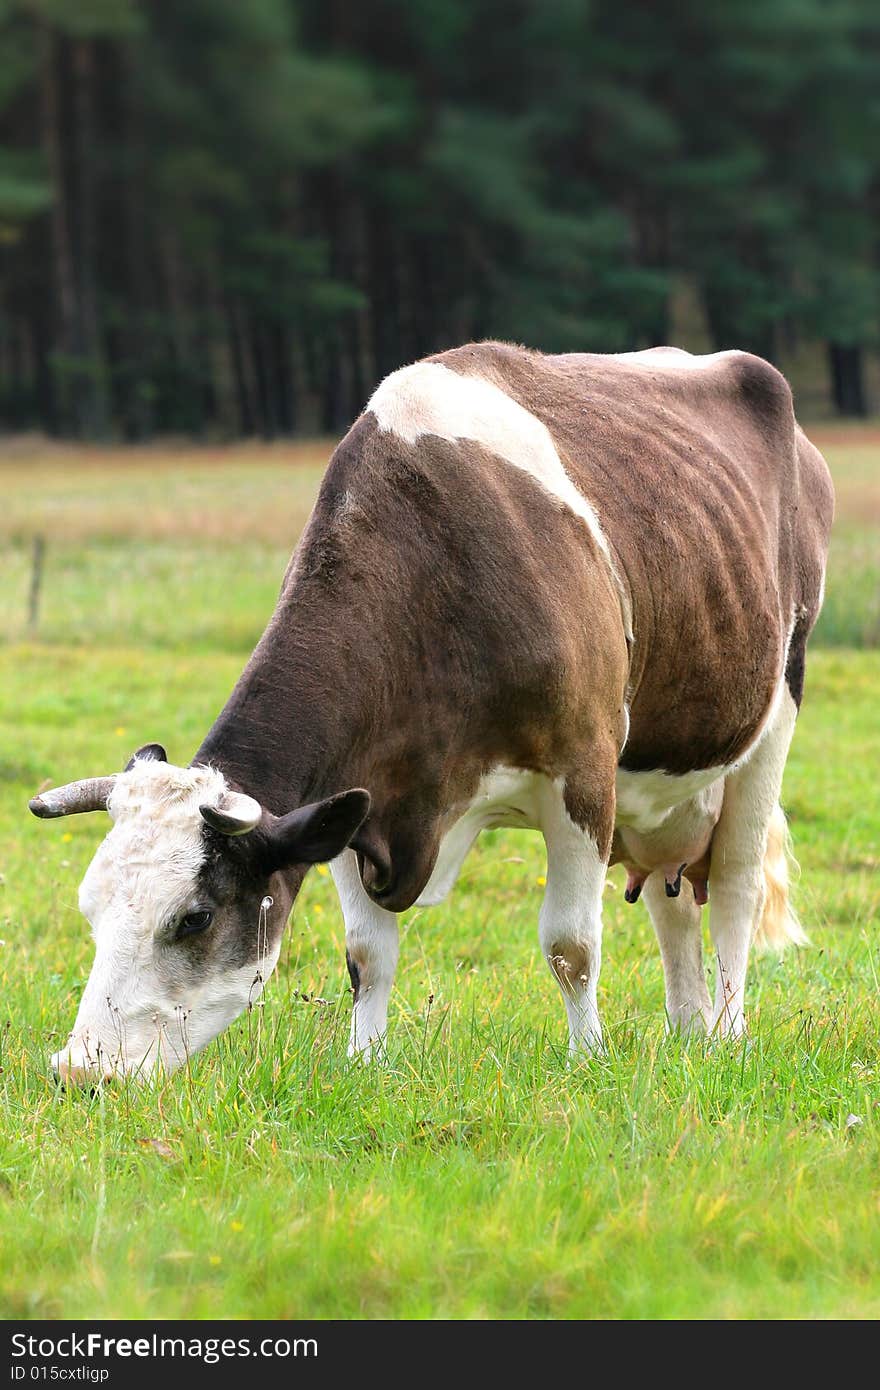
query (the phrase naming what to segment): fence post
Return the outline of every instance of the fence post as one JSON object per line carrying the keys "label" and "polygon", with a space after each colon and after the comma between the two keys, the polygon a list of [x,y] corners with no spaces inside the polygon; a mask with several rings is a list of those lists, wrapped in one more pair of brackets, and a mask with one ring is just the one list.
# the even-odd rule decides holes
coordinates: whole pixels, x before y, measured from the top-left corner
{"label": "fence post", "polygon": [[28,608],[28,629],[31,634],[36,634],[39,616],[39,609],[42,585],[46,544],[43,534],[34,535],[32,554],[32,566]]}

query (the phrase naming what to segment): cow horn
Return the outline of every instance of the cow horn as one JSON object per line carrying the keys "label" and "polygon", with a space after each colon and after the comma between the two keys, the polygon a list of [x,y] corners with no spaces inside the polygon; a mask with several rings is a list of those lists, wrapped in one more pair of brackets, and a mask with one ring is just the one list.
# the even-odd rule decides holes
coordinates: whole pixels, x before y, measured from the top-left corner
{"label": "cow horn", "polygon": [[219,806],[202,805],[198,808],[205,823],[223,835],[241,835],[253,830],[262,818],[263,809],[259,802],[244,793],[227,792]]}
{"label": "cow horn", "polygon": [[40,818],[55,818],[77,813],[106,810],[108,799],[116,779],[116,774],[102,777],[86,779],[68,784],[43,792],[29,801],[29,808],[34,815]]}
{"label": "cow horn", "polygon": [[127,772],[133,769],[136,761],[155,761],[167,763],[168,759],[165,748],[157,743],[150,743],[139,748],[128,761],[123,770]]}

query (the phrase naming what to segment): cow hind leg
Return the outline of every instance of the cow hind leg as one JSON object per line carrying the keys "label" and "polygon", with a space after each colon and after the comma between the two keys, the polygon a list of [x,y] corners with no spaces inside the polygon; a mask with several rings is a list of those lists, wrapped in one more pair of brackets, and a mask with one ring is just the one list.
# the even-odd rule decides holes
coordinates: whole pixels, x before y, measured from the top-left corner
{"label": "cow hind leg", "polygon": [[342,908],[346,933],[346,960],[354,996],[348,1054],[369,1059],[374,1051],[383,1049],[387,1028],[387,1009],[397,963],[399,945],[396,915],[376,905],[363,888],[355,852],[348,849],[330,865]]}
{"label": "cow hind leg", "polygon": [[[543,799],[541,827],[547,848],[547,882],[539,919],[539,933],[542,950],[563,996],[569,1027],[569,1051],[571,1058],[601,1051],[602,1034],[597,1001],[597,989],[601,960],[601,917],[602,895],[607,869],[607,848],[603,854],[595,838],[569,816],[559,784],[548,784],[547,794]],[[610,813],[613,819],[613,791]]]}
{"label": "cow hind leg", "polygon": [[712,1008],[704,970],[701,913],[687,884],[679,896],[670,898],[662,873],[649,875],[644,886],[644,897],[660,947],[664,970],[667,1018],[670,1030],[684,1033],[705,1031],[712,1021]]}
{"label": "cow hind leg", "polygon": [[771,849],[772,832],[779,815],[778,805],[784,768],[796,718],[796,707],[786,687],[770,723],[755,750],[726,778],[721,815],[713,837],[711,864],[711,886],[710,929],[716,954],[715,1001],[711,1026],[720,1036],[737,1037],[744,1031],[744,993],[749,949],[763,917],[767,887],[766,860]]}

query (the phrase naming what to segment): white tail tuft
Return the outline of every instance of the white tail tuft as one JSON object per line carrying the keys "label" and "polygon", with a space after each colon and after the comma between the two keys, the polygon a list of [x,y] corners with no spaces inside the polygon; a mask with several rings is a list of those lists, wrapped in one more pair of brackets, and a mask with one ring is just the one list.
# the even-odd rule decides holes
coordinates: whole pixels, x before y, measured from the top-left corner
{"label": "white tail tuft", "polygon": [[756,947],[781,952],[788,944],[805,945],[808,939],[790,903],[789,896],[789,866],[794,862],[786,817],[778,802],[770,821],[763,865],[765,895],[761,915],[756,927],[753,940]]}

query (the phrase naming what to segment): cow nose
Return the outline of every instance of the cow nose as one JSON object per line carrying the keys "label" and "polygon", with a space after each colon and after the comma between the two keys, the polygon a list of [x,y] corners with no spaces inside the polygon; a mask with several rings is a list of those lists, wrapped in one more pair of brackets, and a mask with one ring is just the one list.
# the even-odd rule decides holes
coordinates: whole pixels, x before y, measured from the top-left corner
{"label": "cow nose", "polygon": [[103,1082],[111,1081],[114,1073],[103,1066],[98,1066],[84,1062],[76,1062],[64,1055],[57,1054],[52,1059],[52,1069],[55,1080],[65,1086],[76,1087],[94,1087]]}

